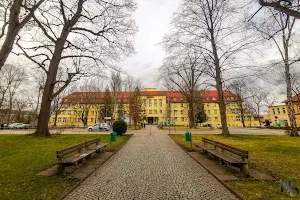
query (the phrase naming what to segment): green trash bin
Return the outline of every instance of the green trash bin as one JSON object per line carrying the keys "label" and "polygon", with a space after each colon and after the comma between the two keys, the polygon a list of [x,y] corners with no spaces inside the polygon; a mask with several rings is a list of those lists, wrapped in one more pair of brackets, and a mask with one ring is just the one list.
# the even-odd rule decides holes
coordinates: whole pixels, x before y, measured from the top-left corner
{"label": "green trash bin", "polygon": [[115,142],[117,140],[117,136],[116,132],[112,132],[110,135],[111,137],[110,138],[111,142]]}
{"label": "green trash bin", "polygon": [[185,140],[187,141],[191,141],[191,133],[188,131],[186,131],[185,136]]}

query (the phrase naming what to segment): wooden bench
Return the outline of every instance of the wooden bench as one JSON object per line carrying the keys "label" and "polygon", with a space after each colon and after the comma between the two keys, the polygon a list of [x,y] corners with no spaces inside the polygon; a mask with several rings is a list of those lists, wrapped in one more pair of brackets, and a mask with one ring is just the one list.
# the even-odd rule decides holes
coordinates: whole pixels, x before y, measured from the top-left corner
{"label": "wooden bench", "polygon": [[[225,163],[232,166],[240,168],[240,172],[245,176],[249,176],[248,159],[248,151],[243,150],[223,143],[212,140],[206,138],[202,138],[203,144],[194,144],[196,147],[201,148],[204,153],[208,153],[214,157],[218,158],[221,163],[221,164]],[[209,144],[210,146],[207,145]],[[239,158],[236,157],[238,156]]]}
{"label": "wooden bench", "polygon": [[[97,153],[100,152],[100,149],[105,147],[109,144],[107,143],[100,143],[100,139],[98,138],[96,139],[95,139],[88,141],[85,142],[85,148],[88,150],[95,150]],[[96,145],[93,145],[94,144]]]}
{"label": "wooden bench", "polygon": [[[69,166],[78,165],[76,164],[81,163],[85,160],[84,159],[88,158],[95,152],[100,152],[100,149],[106,147],[108,143],[99,144],[101,139],[97,138],[83,143],[68,147],[64,149],[60,150],[57,151],[57,159],[58,161],[57,174],[63,174],[65,169],[65,167]],[[64,156],[76,152],[78,153],[72,156],[65,159],[63,159]]]}

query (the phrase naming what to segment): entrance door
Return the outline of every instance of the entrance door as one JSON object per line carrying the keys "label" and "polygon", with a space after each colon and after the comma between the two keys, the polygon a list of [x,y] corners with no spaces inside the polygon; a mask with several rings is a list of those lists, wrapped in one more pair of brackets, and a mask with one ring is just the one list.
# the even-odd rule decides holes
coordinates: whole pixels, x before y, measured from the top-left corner
{"label": "entrance door", "polygon": [[148,117],[148,124],[153,124],[153,117]]}

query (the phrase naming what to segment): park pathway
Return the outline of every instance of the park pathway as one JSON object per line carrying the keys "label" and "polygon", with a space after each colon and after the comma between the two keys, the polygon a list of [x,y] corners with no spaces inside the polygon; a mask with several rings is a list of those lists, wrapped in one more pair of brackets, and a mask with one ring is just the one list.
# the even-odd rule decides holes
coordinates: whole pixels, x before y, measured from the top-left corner
{"label": "park pathway", "polygon": [[136,132],[126,145],[98,169],[78,187],[68,195],[65,199],[72,200],[78,199],[83,200],[112,199],[124,200],[131,199],[159,199],[163,200],[172,199],[199,199],[219,200],[224,199],[228,200],[237,198],[194,160],[190,157],[165,134],[155,130],[156,126],[151,126],[153,132],[150,136],[150,127],[148,126],[143,131]]}

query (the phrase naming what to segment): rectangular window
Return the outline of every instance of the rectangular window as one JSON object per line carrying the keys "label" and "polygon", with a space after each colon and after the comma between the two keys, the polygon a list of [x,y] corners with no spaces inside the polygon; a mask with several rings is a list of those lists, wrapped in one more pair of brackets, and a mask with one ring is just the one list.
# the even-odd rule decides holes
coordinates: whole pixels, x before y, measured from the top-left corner
{"label": "rectangular window", "polygon": [[181,121],[184,121],[184,117],[183,118],[182,116]]}
{"label": "rectangular window", "polygon": [[178,107],[177,106],[176,102],[175,104],[174,102],[174,108]]}
{"label": "rectangular window", "polygon": [[218,117],[215,117],[215,121],[218,121]]}
{"label": "rectangular window", "polygon": [[94,105],[90,106],[93,108],[94,108]]}
{"label": "rectangular window", "polygon": [[175,116],[174,121],[177,121],[177,117],[176,118]]}
{"label": "rectangular window", "polygon": [[282,109],[283,114],[287,113],[286,112],[285,108],[282,108]]}
{"label": "rectangular window", "polygon": [[217,110],[214,110],[214,114],[217,114]]}
{"label": "rectangular window", "polygon": [[71,111],[69,109],[68,114],[69,115],[71,115]]}
{"label": "rectangular window", "polygon": [[162,110],[160,110],[160,114],[162,114]]}
{"label": "rectangular window", "polygon": [[57,121],[60,122],[61,122],[62,119],[60,118],[59,117]]}
{"label": "rectangular window", "polygon": [[271,109],[273,110],[273,114],[277,114],[275,112],[275,109]]}
{"label": "rectangular window", "polygon": [[209,117],[208,116],[207,121],[211,121],[211,118]]}
{"label": "rectangular window", "polygon": [[216,107],[216,103],[214,103],[214,107]]}
{"label": "rectangular window", "polygon": [[157,110],[154,110],[154,114],[157,114]]}
{"label": "rectangular window", "polygon": [[67,122],[67,118],[63,118],[63,122]]}
{"label": "rectangular window", "polygon": [[152,104],[152,99],[149,99],[149,105],[151,108]]}
{"label": "rectangular window", "polygon": [[207,110],[207,113],[210,114],[210,110]]}
{"label": "rectangular window", "polygon": [[152,114],[152,110],[149,110],[149,114]]}
{"label": "rectangular window", "polygon": [[183,107],[183,103],[181,103],[181,107]]}
{"label": "rectangular window", "polygon": [[178,114],[177,113],[177,110],[174,110],[174,115]]}
{"label": "rectangular window", "polygon": [[277,113],[280,114],[280,108],[277,108]]}
{"label": "rectangular window", "polygon": [[55,118],[52,118],[52,121],[55,122]]}
{"label": "rectangular window", "polygon": [[162,99],[159,99],[159,103],[161,107],[162,105]]}
{"label": "rectangular window", "polygon": [[94,122],[94,118],[91,118],[91,122]]}
{"label": "rectangular window", "polygon": [[147,103],[145,98],[143,101],[144,102],[144,106],[146,106]]}
{"label": "rectangular window", "polygon": [[236,121],[240,121],[240,116],[236,116]]}
{"label": "rectangular window", "polygon": [[209,104],[207,102],[207,107],[209,107]]}
{"label": "rectangular window", "polygon": [[94,115],[94,111],[93,112],[92,110],[91,115]]}
{"label": "rectangular window", "polygon": [[184,110],[181,110],[181,114],[184,114]]}

